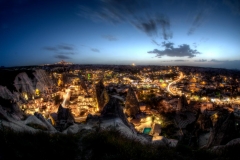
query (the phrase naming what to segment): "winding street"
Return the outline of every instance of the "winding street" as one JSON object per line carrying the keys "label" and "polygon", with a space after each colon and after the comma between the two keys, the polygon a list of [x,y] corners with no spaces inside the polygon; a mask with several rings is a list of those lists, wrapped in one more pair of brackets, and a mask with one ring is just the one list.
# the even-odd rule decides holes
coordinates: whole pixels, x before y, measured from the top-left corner
{"label": "winding street", "polygon": [[168,84],[167,89],[168,92],[173,95],[177,95],[176,94],[172,92],[170,88],[172,84],[174,84],[182,79],[184,76],[182,72],[180,72],[180,75],[178,79]]}

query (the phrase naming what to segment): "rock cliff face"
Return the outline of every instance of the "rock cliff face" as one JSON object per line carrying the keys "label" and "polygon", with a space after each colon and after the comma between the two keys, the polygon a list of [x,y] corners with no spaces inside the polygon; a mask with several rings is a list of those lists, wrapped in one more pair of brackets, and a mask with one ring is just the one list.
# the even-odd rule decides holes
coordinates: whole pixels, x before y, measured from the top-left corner
{"label": "rock cliff face", "polygon": [[229,142],[225,145],[220,145],[212,147],[210,150],[211,151],[216,154],[220,155],[223,154],[228,150],[230,150],[237,147],[238,148],[239,148],[240,142],[240,138],[235,138],[237,139],[234,139]]}
{"label": "rock cliff face", "polygon": [[25,93],[29,96],[34,96],[35,94],[35,90],[37,89],[41,92],[47,92],[53,87],[53,83],[52,81],[44,70],[38,69],[39,70],[34,70],[36,71],[32,73],[34,77],[29,78],[29,76],[24,72],[20,73],[16,76],[14,81],[14,85],[16,89],[19,93]]}
{"label": "rock cliff face", "polygon": [[139,104],[135,93],[133,89],[130,87],[128,90],[127,96],[126,96],[125,111],[126,109],[125,113],[129,116],[136,116],[136,114],[140,112]]}
{"label": "rock cliff face", "polygon": [[231,114],[224,115],[220,118],[219,119],[214,126],[213,130],[211,132],[207,146],[208,147],[216,146],[219,145],[223,145],[230,141],[231,140],[235,137],[235,122],[234,115],[233,113],[229,113]]}
{"label": "rock cliff face", "polygon": [[41,69],[37,70],[32,74],[35,76],[35,77],[37,81],[36,86],[35,88],[39,89],[41,92],[48,91],[49,91],[49,87],[50,89],[53,85],[53,82],[52,81],[44,70],[39,70]]}
{"label": "rock cliff face", "polygon": [[199,126],[201,130],[205,131],[209,131],[211,127],[212,128],[213,127],[212,122],[210,118],[211,117],[205,114],[201,114],[198,118],[197,123]]}
{"label": "rock cliff face", "polygon": [[1,98],[11,100],[16,102],[19,101],[19,97],[20,98],[18,93],[17,92],[13,92],[13,94],[10,90],[9,91],[7,87],[3,86],[0,85],[0,97],[3,97]]}
{"label": "rock cliff face", "polygon": [[102,116],[118,116],[118,109],[120,106],[117,99],[112,97],[111,97],[108,103],[106,104],[101,113]]}
{"label": "rock cliff face", "polygon": [[109,100],[109,96],[106,90],[102,80],[101,80],[96,84],[95,89],[95,93],[96,97],[99,110],[100,111],[102,111],[103,107],[107,104]]}
{"label": "rock cliff face", "polygon": [[32,81],[25,72],[21,72],[23,73],[20,73],[16,76],[14,81],[14,85],[18,92],[22,93],[24,92],[28,94],[29,95],[34,95],[35,91],[35,89],[34,89]]}
{"label": "rock cliff face", "polygon": [[74,118],[72,114],[70,109],[68,108],[63,108],[61,104],[60,105],[57,112],[57,128],[61,131],[74,123]]}
{"label": "rock cliff face", "polygon": [[106,117],[116,118],[116,117],[121,119],[124,124],[134,133],[136,133],[136,131],[133,125],[130,123],[129,122],[126,117],[123,111],[123,109],[121,105],[120,107],[119,100],[113,97],[112,96],[107,104],[106,104],[101,113],[101,115],[103,118]]}

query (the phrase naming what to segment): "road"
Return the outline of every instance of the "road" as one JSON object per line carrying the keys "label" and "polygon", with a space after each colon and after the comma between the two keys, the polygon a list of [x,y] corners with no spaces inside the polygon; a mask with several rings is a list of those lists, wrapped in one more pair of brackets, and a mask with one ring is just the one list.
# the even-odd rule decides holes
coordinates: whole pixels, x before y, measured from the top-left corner
{"label": "road", "polygon": [[180,72],[180,75],[178,79],[168,84],[167,89],[168,92],[173,95],[177,95],[176,94],[172,92],[170,88],[172,84],[174,84],[181,80],[184,76],[182,72]]}

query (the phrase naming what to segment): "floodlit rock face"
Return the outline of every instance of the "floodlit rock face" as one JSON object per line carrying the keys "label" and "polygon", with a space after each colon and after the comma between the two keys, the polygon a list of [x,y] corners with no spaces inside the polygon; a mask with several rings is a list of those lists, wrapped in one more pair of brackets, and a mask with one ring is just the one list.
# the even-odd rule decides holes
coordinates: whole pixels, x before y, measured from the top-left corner
{"label": "floodlit rock face", "polygon": [[12,129],[16,131],[22,132],[24,131],[35,132],[37,131],[33,128],[26,125],[25,125],[23,121],[20,121],[16,120],[7,113],[7,111],[5,111],[0,105],[0,117],[3,127],[7,127]]}
{"label": "floodlit rock face", "polygon": [[36,125],[34,126],[40,126],[43,130],[47,130],[47,126],[40,120],[35,116],[33,115],[31,115],[23,122],[27,125],[32,126]]}
{"label": "floodlit rock face", "polygon": [[223,145],[230,141],[231,140],[235,137],[235,124],[234,115],[235,114],[231,113],[230,114],[222,116],[216,123],[214,126],[213,130],[211,132],[207,146],[208,147],[210,147],[218,145]]}
{"label": "floodlit rock face", "polygon": [[17,101],[15,102],[19,101],[19,94],[16,92],[11,93],[7,87],[3,86],[0,85],[0,97],[2,97],[4,99],[8,99],[13,101]]}
{"label": "floodlit rock face", "polygon": [[53,82],[52,81],[44,70],[39,70],[41,69],[37,70],[32,74],[35,76],[35,77],[37,81],[36,86],[36,88],[40,90],[41,92],[48,91],[49,91],[49,87],[50,89],[53,85]]}
{"label": "floodlit rock face", "polygon": [[127,127],[131,130],[132,130],[133,133],[136,133],[136,131],[133,125],[130,123],[129,122],[126,117],[123,111],[123,109],[119,104],[119,100],[113,97],[111,97],[109,101],[105,106],[103,109],[102,113],[101,111],[101,115],[104,119],[104,117],[112,117],[112,118],[116,117],[121,119],[121,120],[126,126]]}
{"label": "floodlit rock face", "polygon": [[130,87],[128,90],[127,96],[126,96],[125,111],[126,109],[125,113],[129,116],[136,116],[136,114],[140,112],[139,104],[135,93],[133,89]]}
{"label": "floodlit rock face", "polygon": [[100,111],[102,111],[103,107],[107,104],[109,100],[109,96],[106,90],[102,80],[101,80],[96,84],[95,89],[97,102],[99,110]]}
{"label": "floodlit rock face", "polygon": [[[14,85],[16,89],[19,93],[26,93],[28,97],[29,96],[34,96],[35,94],[35,90],[37,89],[41,92],[49,92],[52,87],[53,87],[53,83],[52,81],[44,70],[38,69],[39,70],[34,70],[36,71],[32,74],[34,75],[33,79],[29,78],[27,74],[24,72],[20,73],[16,76],[14,81]],[[26,100],[26,97],[25,98]]]}
{"label": "floodlit rock face", "polygon": [[35,91],[32,81],[24,71],[23,73],[19,73],[15,78],[14,83],[14,85],[18,92],[22,93],[24,92],[28,94],[29,95],[34,95],[35,93]]}
{"label": "floodlit rock face", "polygon": [[35,112],[34,115],[35,116],[42,122],[46,125],[47,129],[50,131],[56,132],[57,130],[51,125],[53,124],[51,124],[39,113]]}

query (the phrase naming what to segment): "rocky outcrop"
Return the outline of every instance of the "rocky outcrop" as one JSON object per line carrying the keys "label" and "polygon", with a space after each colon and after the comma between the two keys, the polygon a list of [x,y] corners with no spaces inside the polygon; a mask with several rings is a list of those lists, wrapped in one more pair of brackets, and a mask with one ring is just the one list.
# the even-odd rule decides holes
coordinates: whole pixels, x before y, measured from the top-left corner
{"label": "rocky outcrop", "polygon": [[0,106],[0,118],[2,126],[0,126],[4,128],[6,127],[11,129],[15,131],[23,132],[26,131],[31,132],[35,132],[38,131],[33,128],[29,126],[25,125],[23,121],[18,121],[11,117],[11,115],[5,110]]}
{"label": "rocky outcrop", "polygon": [[123,111],[123,109],[119,104],[119,100],[113,97],[111,97],[109,101],[106,105],[101,113],[101,114],[103,118],[106,117],[116,117],[120,118],[125,125],[131,130],[132,130],[133,133],[136,133],[136,131],[134,127],[127,119]]}
{"label": "rocky outcrop", "polygon": [[222,115],[222,117],[220,117],[214,126],[213,130],[211,132],[207,146],[208,147],[210,147],[219,145],[223,145],[230,141],[231,140],[235,137],[235,122],[234,115],[233,113],[229,113],[231,114]]}
{"label": "rocky outcrop", "polygon": [[119,104],[118,100],[115,98],[111,97],[109,101],[105,106],[102,111],[101,114],[103,117],[112,116],[118,116],[118,108],[120,107]]}
{"label": "rocky outcrop", "polygon": [[36,132],[41,130],[44,131],[57,132],[57,130],[45,119],[43,117],[39,118],[40,117],[39,115],[35,116],[33,115],[29,116],[26,120],[22,121],[14,116],[18,116],[15,113],[11,114],[0,106],[0,118],[1,124],[0,128],[9,128],[15,131],[22,132],[26,131],[29,132]]}
{"label": "rocky outcrop", "polygon": [[75,134],[79,132],[84,129],[86,129],[84,127],[86,126],[83,124],[74,124],[70,126],[67,128],[67,129],[62,132],[62,133],[69,134]]}
{"label": "rocky outcrop", "polygon": [[109,100],[109,96],[106,90],[102,80],[101,80],[96,84],[95,89],[95,93],[98,106],[99,111],[101,112],[104,106],[107,104]]}
{"label": "rocky outcrop", "polygon": [[51,122],[49,122],[39,113],[35,112],[34,115],[35,116],[42,122],[45,124],[49,132],[50,131],[56,132],[57,130],[52,126],[53,125],[49,123]]}
{"label": "rocky outcrop", "polygon": [[44,70],[38,69],[39,70],[35,70],[35,72],[33,74],[35,77],[37,81],[35,89],[36,88],[40,90],[40,92],[44,92],[44,91],[48,92],[51,87],[52,89],[53,83],[52,81]]}
{"label": "rocky outcrop", "polygon": [[57,120],[56,125],[57,129],[61,131],[65,129],[69,126],[73,124],[74,122],[74,118],[72,114],[70,109],[68,108],[63,108],[61,104],[60,105],[57,112]]}
{"label": "rocky outcrop", "polygon": [[187,101],[186,97],[184,94],[178,99],[177,110],[180,111],[186,111],[187,109],[188,104]]}
{"label": "rocky outcrop", "polygon": [[16,76],[14,81],[14,85],[18,92],[23,93],[23,92],[28,94],[29,95],[34,95],[35,93],[35,89],[34,89],[32,81],[25,72],[21,72],[23,73],[20,73]]}
{"label": "rocky outcrop", "polygon": [[139,113],[140,112],[139,103],[137,99],[136,95],[133,89],[130,87],[128,90],[128,92],[126,98],[125,109],[125,113],[129,116],[135,117],[137,113]]}
{"label": "rocky outcrop", "polygon": [[204,131],[210,131],[210,127],[211,129],[213,127],[211,119],[209,115],[205,114],[200,114],[198,118],[197,123],[198,124],[200,129]]}
{"label": "rocky outcrop", "polygon": [[13,94],[7,87],[3,86],[0,85],[0,97],[2,97],[4,99],[8,99],[16,102],[19,101],[19,97],[20,98],[18,93],[17,92],[13,92]]}
{"label": "rocky outcrop", "polygon": [[47,130],[47,128],[46,124],[45,124],[35,116],[34,115],[30,115],[24,122],[25,124],[33,128],[38,129],[45,131]]}
{"label": "rocky outcrop", "polygon": [[231,147],[239,146],[240,144],[240,138],[236,138],[238,139],[234,139],[229,142],[225,145],[220,145],[212,147],[210,150],[211,151],[216,154],[221,155],[222,154],[226,151]]}

